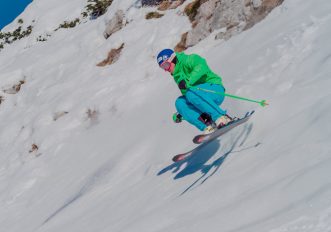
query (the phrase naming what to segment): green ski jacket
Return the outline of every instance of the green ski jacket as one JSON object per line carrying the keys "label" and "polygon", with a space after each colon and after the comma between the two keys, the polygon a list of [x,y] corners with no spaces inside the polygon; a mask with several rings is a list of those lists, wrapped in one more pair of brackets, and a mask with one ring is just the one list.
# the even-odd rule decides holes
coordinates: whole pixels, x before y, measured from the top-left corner
{"label": "green ski jacket", "polygon": [[[203,58],[196,54],[187,55],[182,52],[176,53],[177,61],[174,71],[172,75],[177,85],[178,85],[180,81],[185,80],[187,84],[188,88],[192,86],[195,86],[200,84],[207,83],[222,85],[222,80],[220,76],[211,71],[206,62]],[[181,90],[182,94],[185,95],[188,89],[184,90]]]}

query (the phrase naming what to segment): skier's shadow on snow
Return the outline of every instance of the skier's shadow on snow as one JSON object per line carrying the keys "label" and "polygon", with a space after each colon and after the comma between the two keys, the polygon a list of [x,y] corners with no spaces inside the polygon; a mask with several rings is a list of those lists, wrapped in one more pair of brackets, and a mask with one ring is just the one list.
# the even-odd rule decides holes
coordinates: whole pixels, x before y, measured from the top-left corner
{"label": "skier's shadow on snow", "polygon": [[[192,183],[181,195],[185,193],[193,187],[200,182],[200,186],[202,184],[217,172],[228,156],[232,153],[238,152],[252,148],[253,148],[261,144],[259,143],[249,147],[244,148],[238,151],[233,151],[239,142],[239,147],[243,145],[248,137],[252,129],[252,123],[244,127],[241,131],[239,135],[233,140],[230,148],[222,155],[217,159],[210,164],[206,164],[217,152],[221,146],[221,140],[219,139],[213,141],[208,144],[202,148],[194,152],[191,156],[184,160],[172,164],[161,170],[157,175],[161,175],[166,172],[172,170],[173,173],[177,173],[173,179],[179,179],[199,171],[202,173],[202,176]],[[186,164],[185,168],[178,173],[179,169]],[[212,168],[214,170],[211,172]]]}

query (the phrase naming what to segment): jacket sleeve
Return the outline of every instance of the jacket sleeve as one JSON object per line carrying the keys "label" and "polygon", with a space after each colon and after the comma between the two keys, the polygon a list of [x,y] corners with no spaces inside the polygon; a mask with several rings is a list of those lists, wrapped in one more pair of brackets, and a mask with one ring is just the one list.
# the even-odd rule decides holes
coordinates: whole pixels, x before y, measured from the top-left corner
{"label": "jacket sleeve", "polygon": [[193,71],[190,72],[189,79],[189,85],[193,86],[202,76],[208,73],[209,68],[206,62],[203,58],[199,56],[194,54],[195,55],[190,55],[187,59],[186,65]]}

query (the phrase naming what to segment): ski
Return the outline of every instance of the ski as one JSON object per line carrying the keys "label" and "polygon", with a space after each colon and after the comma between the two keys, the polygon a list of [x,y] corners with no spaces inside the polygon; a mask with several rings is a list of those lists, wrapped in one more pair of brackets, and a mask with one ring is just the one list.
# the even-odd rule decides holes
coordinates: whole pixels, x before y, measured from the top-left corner
{"label": "ski", "polygon": [[200,144],[218,137],[226,133],[232,129],[246,122],[247,122],[250,117],[255,111],[250,111],[252,112],[247,112],[244,117],[235,119],[225,126],[221,128],[210,134],[205,135],[203,134],[198,135],[193,138],[193,143],[198,144]]}
{"label": "ski", "polygon": [[222,135],[223,135],[232,129],[248,121],[251,116],[255,111],[250,111],[252,112],[247,112],[244,117],[236,119],[231,122],[225,126],[208,135],[198,135],[194,137],[193,142],[200,145],[185,153],[182,153],[177,155],[172,158],[173,161],[176,162],[186,159],[188,157],[194,152],[198,151],[210,142]]}

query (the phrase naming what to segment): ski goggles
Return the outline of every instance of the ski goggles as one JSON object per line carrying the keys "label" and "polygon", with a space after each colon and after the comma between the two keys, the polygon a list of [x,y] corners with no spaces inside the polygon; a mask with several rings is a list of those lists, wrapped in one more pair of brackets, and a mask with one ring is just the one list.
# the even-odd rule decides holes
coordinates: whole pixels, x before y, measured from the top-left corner
{"label": "ski goggles", "polygon": [[174,52],[169,58],[160,64],[160,67],[166,71],[170,71],[171,63],[176,55]]}
{"label": "ski goggles", "polygon": [[160,65],[161,68],[166,71],[169,71],[171,66],[171,62],[168,60],[167,60],[162,63]]}

